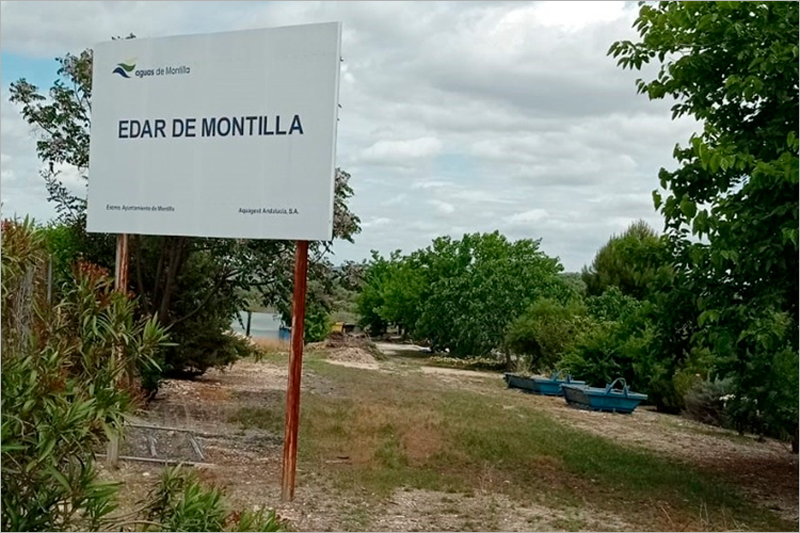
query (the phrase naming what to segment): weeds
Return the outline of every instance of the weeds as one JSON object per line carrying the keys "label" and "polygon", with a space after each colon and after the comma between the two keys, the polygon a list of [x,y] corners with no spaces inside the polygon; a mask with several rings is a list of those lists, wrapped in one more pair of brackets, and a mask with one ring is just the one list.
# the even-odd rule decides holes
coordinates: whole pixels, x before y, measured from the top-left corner
{"label": "weeds", "polygon": [[99,481],[94,452],[108,434],[119,432],[125,417],[135,406],[138,379],[153,363],[156,351],[166,344],[166,335],[154,319],[138,321],[134,318],[135,301],[115,290],[106,270],[80,261],[75,265],[72,282],[59,291],[59,301],[51,304],[46,296],[44,243],[39,229],[28,222],[2,221],[2,233],[2,495],[0,527],[7,531],[81,531],[141,529],[159,531],[277,531],[285,526],[267,511],[235,513],[228,510],[220,489],[202,487],[192,475],[169,468],[143,508],[126,516],[116,516],[118,484]]}
{"label": "weeds", "polygon": [[260,407],[245,406],[238,409],[234,414],[229,417],[228,422],[238,424],[244,430],[254,428],[266,430],[275,433],[282,432],[284,424],[284,415],[282,412],[278,413],[272,409]]}
{"label": "weeds", "polygon": [[[367,491],[383,498],[401,487],[466,493],[470,491],[501,492],[520,501],[535,501],[552,508],[563,508],[571,518],[559,525],[569,530],[583,527],[582,519],[568,511],[589,505],[601,512],[623,515],[634,523],[667,528],[672,524],[686,524],[689,529],[700,527],[696,506],[703,505],[703,528],[726,528],[734,524],[759,529],[785,529],[787,525],[742,499],[730,486],[687,465],[566,426],[514,395],[503,399],[443,385],[434,378],[359,371],[310,360],[309,368],[337,384],[337,398],[306,395],[304,401],[300,443],[301,461],[313,464],[312,468],[328,472],[341,490]],[[338,455],[351,458],[346,464],[325,461]],[[513,416],[503,405],[514,402]],[[669,508],[669,520],[663,513]]]}

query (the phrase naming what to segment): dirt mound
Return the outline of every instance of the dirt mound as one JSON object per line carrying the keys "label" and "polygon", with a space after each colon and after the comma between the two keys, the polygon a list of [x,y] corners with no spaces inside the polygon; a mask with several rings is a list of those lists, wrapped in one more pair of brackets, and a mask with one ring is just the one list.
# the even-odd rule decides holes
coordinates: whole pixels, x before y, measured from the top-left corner
{"label": "dirt mound", "polygon": [[371,340],[363,336],[357,336],[339,333],[332,333],[327,339],[321,342],[307,344],[306,349],[313,351],[325,351],[329,360],[360,363],[373,363],[383,355]]}

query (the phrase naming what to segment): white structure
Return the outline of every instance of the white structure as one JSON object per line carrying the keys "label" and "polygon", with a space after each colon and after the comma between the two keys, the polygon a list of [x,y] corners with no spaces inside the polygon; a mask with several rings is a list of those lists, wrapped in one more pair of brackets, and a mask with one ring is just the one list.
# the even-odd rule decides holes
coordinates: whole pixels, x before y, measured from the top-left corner
{"label": "white structure", "polygon": [[95,232],[301,240],[331,240],[341,36],[341,23],[326,23],[270,29],[149,39],[119,40],[100,44],[94,48],[92,114],[88,200],[88,231]]}

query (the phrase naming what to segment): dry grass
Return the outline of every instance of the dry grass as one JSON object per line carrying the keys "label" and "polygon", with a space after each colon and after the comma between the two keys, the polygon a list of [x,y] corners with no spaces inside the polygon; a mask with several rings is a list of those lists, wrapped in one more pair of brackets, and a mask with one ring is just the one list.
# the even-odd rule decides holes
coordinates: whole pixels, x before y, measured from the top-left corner
{"label": "dry grass", "polygon": [[[415,360],[398,357],[380,363],[380,371],[331,365],[322,350],[305,354],[299,447],[297,502],[280,506],[284,517],[291,519],[296,530],[371,530],[375,531],[456,530],[504,531],[601,530],[797,530],[797,521],[783,520],[741,490],[743,486],[701,468],[689,457],[677,456],[629,439],[579,426],[569,412],[554,407],[555,399],[513,393],[505,388],[499,375],[449,370],[444,373],[423,373]],[[201,379],[164,389],[188,417],[202,406],[205,418],[193,422],[206,430],[234,436],[206,442],[208,454],[218,466],[205,474],[227,488],[237,506],[274,505],[279,501],[283,407],[287,361],[286,352],[268,351],[259,362],[241,361],[228,370],[211,372]],[[691,446],[700,436],[646,423],[644,429]],[[594,419],[605,426],[632,424],[638,418]],[[141,473],[133,474],[134,483],[142,484]],[[776,479],[775,472],[765,469],[768,479]]]}
{"label": "dry grass", "polygon": [[304,464],[338,480],[337,487],[345,492],[364,490],[384,498],[401,488],[422,490],[502,494],[512,499],[563,511],[565,529],[592,529],[605,527],[577,510],[591,508],[595,516],[624,516],[624,523],[614,527],[648,530],[727,530],[731,529],[786,530],[793,527],[746,500],[735,487],[692,466],[565,425],[542,411],[525,396],[493,392],[495,384],[487,382],[484,395],[425,374],[402,375],[338,367],[313,359],[308,366],[337,385],[337,397],[306,396],[302,423],[301,452]]}
{"label": "dry grass", "polygon": [[261,352],[270,353],[279,353],[284,352],[288,353],[290,348],[290,344],[288,340],[284,340],[262,337],[252,337],[252,342]]}

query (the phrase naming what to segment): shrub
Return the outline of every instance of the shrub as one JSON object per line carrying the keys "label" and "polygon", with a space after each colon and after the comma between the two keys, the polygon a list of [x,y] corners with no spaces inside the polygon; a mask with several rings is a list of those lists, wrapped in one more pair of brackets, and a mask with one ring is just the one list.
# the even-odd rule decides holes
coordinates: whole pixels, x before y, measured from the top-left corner
{"label": "shrub", "polygon": [[304,340],[306,343],[323,341],[330,333],[332,325],[331,317],[328,311],[321,305],[312,300],[307,305],[304,324]]}
{"label": "shrub", "polygon": [[689,418],[707,424],[724,427],[729,427],[730,421],[726,413],[724,397],[730,394],[733,389],[732,378],[722,379],[716,378],[712,380],[701,380],[688,390],[684,398],[685,408],[685,415]]}
{"label": "shrub", "polygon": [[598,296],[590,296],[586,298],[587,313],[596,320],[603,322],[625,320],[640,310],[642,306],[641,302],[630,296],[623,294],[621,290],[615,286],[611,286]]}
{"label": "shrub", "polygon": [[[216,280],[220,278],[220,268],[212,254],[206,251],[195,251],[186,258],[176,282],[177,286],[167,315],[160,317],[162,323],[169,324],[169,332],[174,344],[163,352],[164,374],[173,377],[190,377],[200,375],[210,368],[233,364],[238,358],[252,355],[249,344],[227,333],[240,307],[240,303],[234,286],[224,283],[217,285]],[[158,256],[153,254],[152,261],[156,261]],[[143,299],[150,296],[144,291]],[[145,287],[149,282],[145,276]]]}
{"label": "shrub", "polygon": [[648,385],[651,368],[644,364],[652,342],[652,330],[643,315],[637,312],[626,316],[624,320],[600,322],[594,322],[591,327],[586,327],[579,335],[573,346],[559,362],[558,367],[567,371],[577,378],[585,380],[592,386],[604,386],[619,377],[625,378],[627,384],[638,391],[649,393]]}
{"label": "shrub", "polygon": [[64,224],[52,223],[42,229],[47,252],[52,263],[52,277],[54,289],[57,289],[70,281],[72,277],[72,270],[75,263],[81,256],[82,236],[76,227]]}
{"label": "shrub", "polygon": [[526,356],[524,360],[529,364],[528,369],[537,371],[552,368],[570,347],[581,330],[586,328],[585,309],[582,305],[575,303],[564,305],[552,299],[540,299],[533,303],[526,312],[511,323],[506,334],[506,344],[512,352]]}
{"label": "shrub", "polygon": [[133,318],[134,305],[125,295],[111,290],[111,282],[100,268],[81,263],[75,271],[73,284],[55,306],[47,305],[45,292],[46,258],[42,233],[26,220],[22,223],[3,221],[2,238],[2,518],[0,522],[5,530],[38,530],[99,529],[115,506],[113,486],[97,482],[92,450],[102,442],[105,434],[119,429],[124,415],[132,406],[131,388],[119,387],[122,378],[133,375],[146,364],[165,339],[164,333],[153,320],[136,322]]}
{"label": "shrub", "polygon": [[283,527],[273,513],[224,513],[219,489],[204,490],[195,479],[168,470],[147,507],[149,520],[120,521],[112,517],[116,504],[117,484],[98,481],[94,451],[111,432],[119,432],[124,416],[134,407],[135,378],[152,365],[152,357],[164,343],[167,335],[154,319],[135,320],[133,303],[125,294],[112,290],[112,281],[102,267],[79,261],[73,270],[71,283],[66,283],[60,300],[51,306],[46,299],[46,253],[43,232],[28,222],[2,221],[2,363],[1,382],[2,452],[0,527],[12,531],[50,531],[117,530],[133,525],[150,525],[157,531],[212,531],[232,527],[239,531],[276,531]]}
{"label": "shrub", "polygon": [[624,377],[631,387],[635,383],[632,357],[623,348],[618,337],[618,325],[614,323],[604,323],[585,333],[575,345],[560,361],[559,368],[567,371],[576,378],[587,381],[589,385],[599,387],[604,386],[618,377]]}
{"label": "shrub", "polygon": [[144,515],[150,526],[157,525],[158,529],[148,529],[154,531],[255,531],[264,532],[285,531],[285,524],[278,520],[274,512],[264,510],[239,512],[230,510],[223,493],[218,487],[203,487],[194,473],[182,470],[178,467],[165,469],[158,484],[148,496],[145,505]]}

